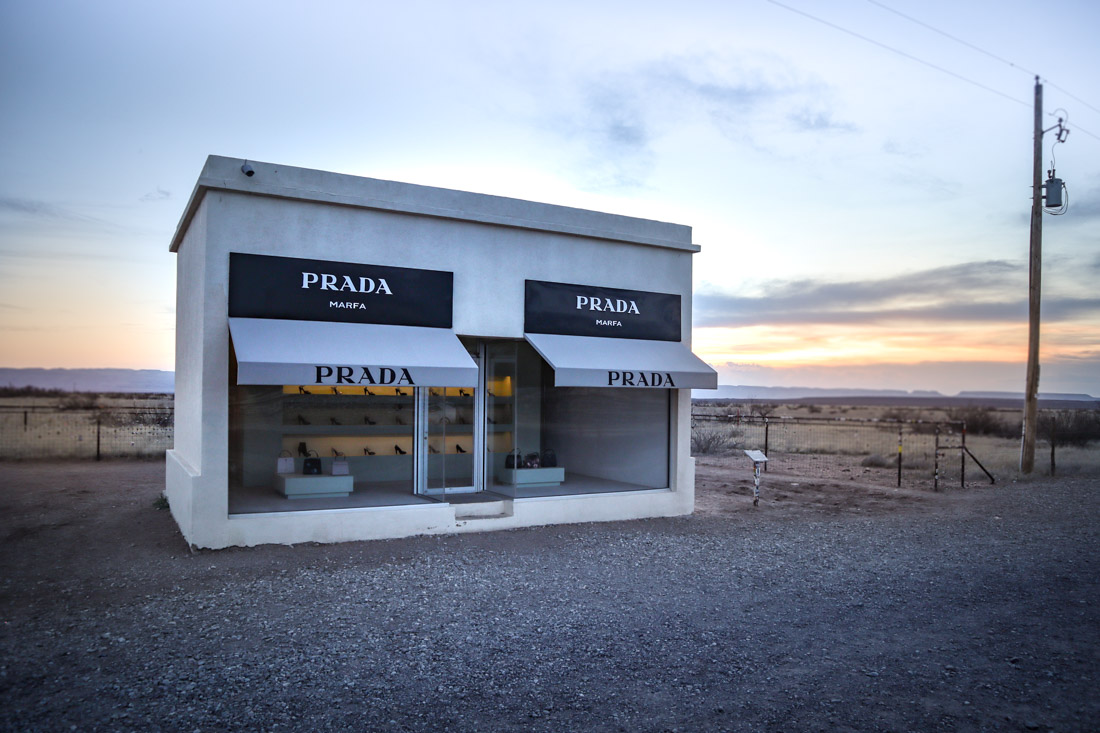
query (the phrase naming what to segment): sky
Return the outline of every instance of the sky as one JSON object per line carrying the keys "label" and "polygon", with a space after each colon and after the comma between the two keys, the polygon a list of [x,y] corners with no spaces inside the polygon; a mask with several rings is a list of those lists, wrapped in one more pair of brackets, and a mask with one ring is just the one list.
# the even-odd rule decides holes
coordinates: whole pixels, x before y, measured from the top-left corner
{"label": "sky", "polygon": [[1071,132],[1063,145],[1045,135],[1042,164],[1066,181],[1070,207],[1063,216],[1043,215],[1042,392],[1100,392],[1100,43],[1100,4],[1085,0],[1045,5],[1007,1],[812,0],[473,2],[73,2],[0,0],[0,366],[173,368],[175,260],[167,247],[207,155],[214,154],[548,202],[690,225],[702,251],[694,257],[693,350],[718,370],[720,384],[939,390],[1023,390],[1027,340],[1027,267],[1031,189],[1034,74],[1044,79],[1044,128],[1064,117]]}

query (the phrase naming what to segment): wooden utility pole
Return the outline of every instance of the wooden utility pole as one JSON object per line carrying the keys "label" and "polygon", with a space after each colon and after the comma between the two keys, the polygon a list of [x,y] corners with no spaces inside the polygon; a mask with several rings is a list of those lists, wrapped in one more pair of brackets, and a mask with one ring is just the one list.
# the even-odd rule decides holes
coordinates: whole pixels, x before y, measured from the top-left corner
{"label": "wooden utility pole", "polygon": [[1037,398],[1040,370],[1039,361],[1040,306],[1042,221],[1041,154],[1042,135],[1042,86],[1037,75],[1035,82],[1033,166],[1033,194],[1030,231],[1029,280],[1029,325],[1028,354],[1020,467],[1021,473],[1028,474],[1033,471],[1037,425]]}

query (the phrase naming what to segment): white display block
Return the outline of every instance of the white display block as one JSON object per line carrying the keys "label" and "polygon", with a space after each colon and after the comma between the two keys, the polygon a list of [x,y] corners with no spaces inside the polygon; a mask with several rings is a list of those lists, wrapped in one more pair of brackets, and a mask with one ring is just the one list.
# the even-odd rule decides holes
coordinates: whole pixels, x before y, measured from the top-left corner
{"label": "white display block", "polygon": [[280,474],[276,476],[276,489],[289,499],[310,498],[329,498],[346,497],[354,490],[354,484],[353,477],[349,475],[305,475],[297,473],[295,474]]}
{"label": "white display block", "polygon": [[540,486],[559,486],[564,480],[564,467],[548,467],[546,468],[501,469],[500,477],[503,482],[519,486],[533,487]]}

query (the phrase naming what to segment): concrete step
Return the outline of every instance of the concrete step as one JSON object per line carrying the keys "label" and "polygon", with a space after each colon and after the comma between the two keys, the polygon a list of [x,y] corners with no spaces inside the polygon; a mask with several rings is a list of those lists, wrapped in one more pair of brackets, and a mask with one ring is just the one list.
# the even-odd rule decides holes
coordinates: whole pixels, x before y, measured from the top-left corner
{"label": "concrete step", "polygon": [[511,499],[484,501],[452,504],[456,519],[478,519],[508,517],[513,515],[513,503]]}

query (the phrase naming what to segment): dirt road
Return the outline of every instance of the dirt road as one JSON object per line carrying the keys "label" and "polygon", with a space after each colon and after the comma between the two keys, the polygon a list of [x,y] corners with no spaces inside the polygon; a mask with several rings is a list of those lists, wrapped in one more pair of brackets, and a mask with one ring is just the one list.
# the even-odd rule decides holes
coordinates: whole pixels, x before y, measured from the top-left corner
{"label": "dirt road", "polygon": [[708,458],[698,463],[698,511],[694,517],[336,545],[280,546],[190,553],[167,513],[152,506],[164,483],[162,462],[0,463],[0,614],[0,730],[536,730],[1095,730],[1100,713],[1100,484],[1085,478],[943,492],[897,491],[851,479],[824,481],[770,473],[760,507],[751,507],[751,476],[740,463]]}

